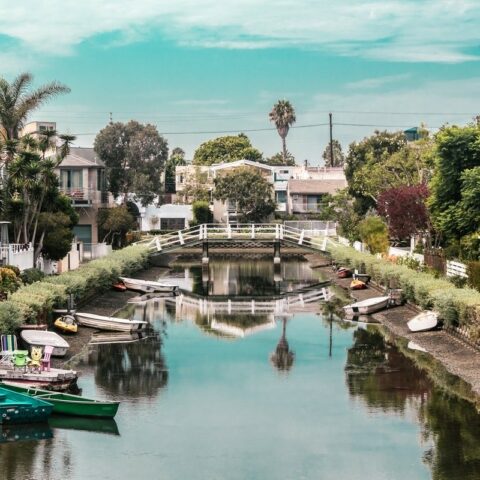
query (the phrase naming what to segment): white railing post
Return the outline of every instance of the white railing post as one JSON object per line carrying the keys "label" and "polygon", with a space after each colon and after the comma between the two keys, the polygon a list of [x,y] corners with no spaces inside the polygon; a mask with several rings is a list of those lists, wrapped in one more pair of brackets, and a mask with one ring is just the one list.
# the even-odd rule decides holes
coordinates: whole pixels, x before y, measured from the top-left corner
{"label": "white railing post", "polygon": [[324,251],[328,250],[327,249],[326,247],[327,245],[327,236],[325,236],[322,242],[321,250]]}
{"label": "white railing post", "polygon": [[200,224],[199,227],[199,240],[202,240],[203,238],[203,224]]}
{"label": "white railing post", "polygon": [[255,301],[253,298],[251,301],[251,313],[254,314],[255,314]]}
{"label": "white railing post", "polygon": [[304,232],[306,231],[302,230],[300,236],[298,243],[300,245],[302,245],[304,237]]}
{"label": "white railing post", "polygon": [[162,249],[160,241],[158,237],[156,237],[155,240],[156,247],[158,252],[160,252]]}
{"label": "white railing post", "polygon": [[229,315],[231,314],[232,310],[232,304],[231,299],[228,299],[227,307],[227,311]]}
{"label": "white railing post", "polygon": [[283,241],[284,235],[284,225],[280,225],[280,239],[282,239]]}
{"label": "white railing post", "polygon": [[255,239],[255,224],[252,224],[251,227],[251,239]]}
{"label": "white railing post", "polygon": [[227,225],[227,238],[230,239],[232,238],[232,235],[231,226],[229,222]]}
{"label": "white railing post", "polygon": [[183,236],[180,230],[178,232],[179,241],[181,245],[184,245],[185,241],[184,243],[184,240]]}
{"label": "white railing post", "polygon": [[275,239],[278,240],[280,236],[279,226],[281,225],[277,224],[275,226]]}
{"label": "white railing post", "polygon": [[208,239],[208,224],[204,224],[203,226],[204,228],[203,235],[203,239],[206,240]]}

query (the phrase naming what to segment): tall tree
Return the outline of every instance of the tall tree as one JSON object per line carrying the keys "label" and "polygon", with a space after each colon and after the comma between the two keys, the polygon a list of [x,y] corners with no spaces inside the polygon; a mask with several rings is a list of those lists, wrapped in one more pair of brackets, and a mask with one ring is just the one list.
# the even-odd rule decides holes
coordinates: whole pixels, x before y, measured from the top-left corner
{"label": "tall tree", "polygon": [[261,152],[252,146],[249,138],[244,134],[240,134],[236,136],[223,136],[205,142],[200,145],[194,153],[193,164],[198,165],[210,165],[218,163],[229,162],[240,160],[262,161],[263,156]]}
{"label": "tall tree", "polygon": [[[20,130],[23,126],[29,114],[42,105],[48,100],[57,95],[70,92],[69,87],[57,82],[52,82],[41,86],[34,90],[32,88],[33,76],[29,73],[22,73],[10,83],[4,77],[0,78],[0,124],[3,128],[3,134],[6,140],[13,140],[18,139]],[[14,157],[10,157],[6,160],[10,160]]]}
{"label": "tall tree", "polygon": [[338,140],[334,139],[332,142],[333,150],[333,164],[331,164],[330,144],[327,145],[322,155],[326,166],[333,167],[343,167],[345,160],[345,156],[342,150],[341,144]]}
{"label": "tall tree", "polygon": [[286,138],[290,128],[296,121],[296,117],[294,108],[288,100],[279,100],[273,107],[269,115],[270,121],[274,122],[282,142],[282,150],[284,163],[286,165],[288,153],[286,145]]}
{"label": "tall tree", "polygon": [[273,155],[273,156],[266,159],[263,163],[265,163],[272,166],[295,166],[295,159],[293,155],[289,152],[287,150],[287,154],[286,161],[282,152],[277,153]]}
{"label": "tall tree", "polygon": [[275,202],[273,199],[273,187],[262,175],[252,168],[245,167],[236,169],[229,173],[216,177],[214,181],[214,197],[219,200],[226,201],[235,205],[243,221],[250,222],[261,222],[275,211]]}
{"label": "tall tree", "polygon": [[161,171],[167,158],[168,152],[167,142],[158,132],[156,126],[148,124],[144,125],[132,120],[125,124],[120,122],[109,124],[97,134],[94,144],[95,151],[104,162],[107,168],[108,181],[110,190],[116,198],[122,193],[124,205],[128,200],[128,194],[131,193],[145,205],[151,202],[161,191]]}
{"label": "tall tree", "polygon": [[176,175],[176,167],[186,165],[185,154],[182,148],[177,147],[173,149],[169,158],[165,164],[165,193],[176,193],[176,183],[175,179]]}

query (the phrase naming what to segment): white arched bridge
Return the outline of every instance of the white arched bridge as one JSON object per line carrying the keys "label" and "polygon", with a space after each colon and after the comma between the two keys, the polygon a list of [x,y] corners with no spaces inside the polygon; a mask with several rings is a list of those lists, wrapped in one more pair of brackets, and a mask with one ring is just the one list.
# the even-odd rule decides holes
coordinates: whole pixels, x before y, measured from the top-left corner
{"label": "white arched bridge", "polygon": [[253,242],[257,244],[261,243],[274,245],[274,258],[280,260],[280,245],[298,247],[315,251],[326,251],[329,239],[329,230],[320,231],[317,236],[313,237],[306,234],[305,230],[298,229],[280,224],[203,224],[175,232],[150,237],[136,243],[148,246],[154,252],[169,253],[179,251],[186,247],[203,246],[203,259],[208,261],[208,244],[220,244],[226,248],[240,243],[247,244]]}

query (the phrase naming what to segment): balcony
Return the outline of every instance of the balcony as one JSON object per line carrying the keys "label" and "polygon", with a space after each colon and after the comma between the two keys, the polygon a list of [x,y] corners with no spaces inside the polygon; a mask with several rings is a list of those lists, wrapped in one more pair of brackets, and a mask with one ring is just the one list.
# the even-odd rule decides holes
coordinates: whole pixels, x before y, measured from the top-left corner
{"label": "balcony", "polygon": [[70,198],[72,202],[72,206],[77,207],[81,207],[98,206],[103,205],[108,203],[108,192],[104,191],[94,190],[96,189],[70,187],[66,188],[61,186],[60,190],[62,193]]}

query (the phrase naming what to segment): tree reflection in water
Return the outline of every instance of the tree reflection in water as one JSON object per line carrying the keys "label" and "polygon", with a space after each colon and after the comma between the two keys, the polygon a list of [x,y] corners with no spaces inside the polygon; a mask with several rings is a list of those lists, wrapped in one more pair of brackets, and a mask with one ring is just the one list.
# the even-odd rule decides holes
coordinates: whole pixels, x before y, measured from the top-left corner
{"label": "tree reflection in water", "polygon": [[134,398],[143,397],[153,397],[157,395],[159,389],[164,387],[168,380],[168,372],[161,349],[162,344],[160,336],[156,333],[140,341],[129,343],[115,343],[96,346],[89,356],[89,363],[94,369],[96,383],[111,394]]}
{"label": "tree reflection in water", "polygon": [[422,428],[424,441],[432,440],[433,445],[424,453],[424,462],[430,467],[433,480],[475,480],[480,478],[480,415],[472,404],[449,394],[434,385],[427,375],[416,367],[413,361],[401,354],[396,347],[386,342],[377,329],[368,330],[358,329],[354,334],[354,345],[349,349],[345,368],[350,396],[363,398],[369,408],[376,408],[382,411],[404,412],[409,404],[415,408]]}
{"label": "tree reflection in water", "polygon": [[294,352],[290,350],[288,342],[286,338],[286,328],[287,318],[284,316],[282,320],[282,334],[274,352],[271,354],[270,359],[272,363],[279,371],[284,372],[288,372],[293,365],[294,359]]}

